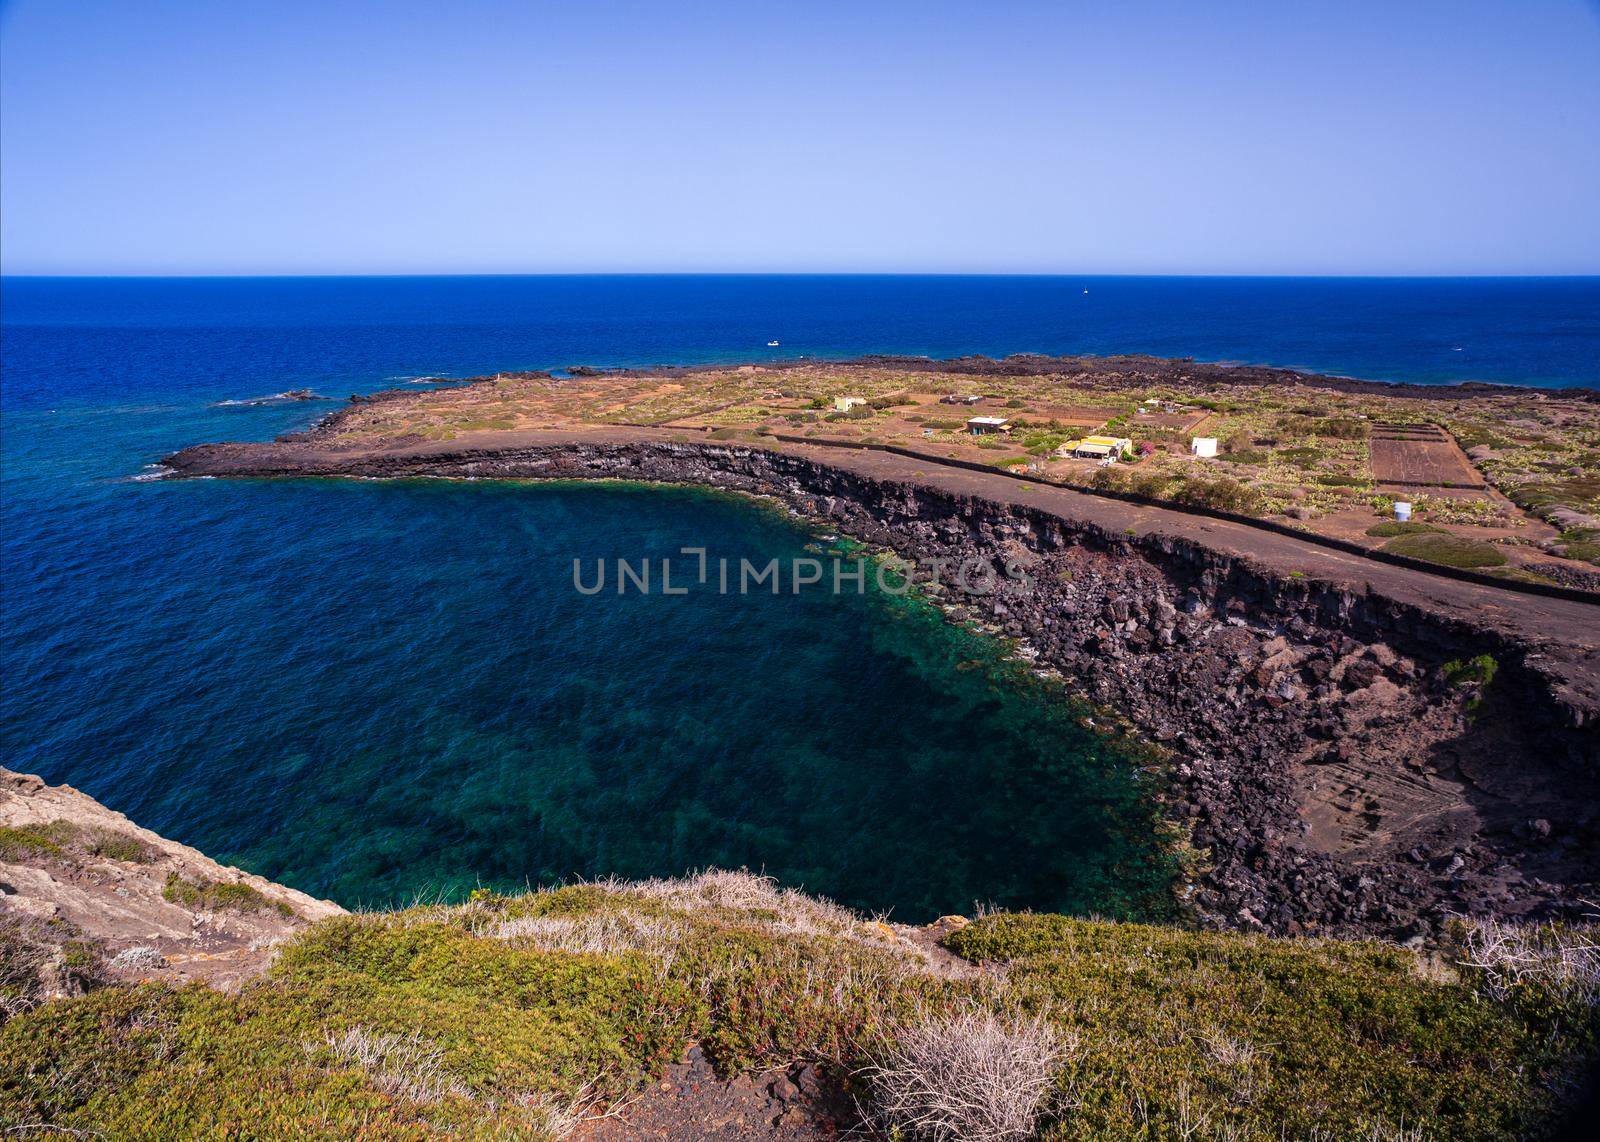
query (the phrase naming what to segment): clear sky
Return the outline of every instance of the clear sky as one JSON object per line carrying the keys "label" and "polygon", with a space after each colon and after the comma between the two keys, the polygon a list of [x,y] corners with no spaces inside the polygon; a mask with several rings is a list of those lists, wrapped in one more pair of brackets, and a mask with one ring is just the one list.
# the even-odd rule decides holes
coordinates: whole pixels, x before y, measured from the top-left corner
{"label": "clear sky", "polygon": [[1600,9],[1595,0],[1345,0],[1335,3],[1120,0],[725,3],[485,2],[10,0],[0,18],[0,264],[10,273],[335,273],[715,270],[1210,273],[1600,273]]}

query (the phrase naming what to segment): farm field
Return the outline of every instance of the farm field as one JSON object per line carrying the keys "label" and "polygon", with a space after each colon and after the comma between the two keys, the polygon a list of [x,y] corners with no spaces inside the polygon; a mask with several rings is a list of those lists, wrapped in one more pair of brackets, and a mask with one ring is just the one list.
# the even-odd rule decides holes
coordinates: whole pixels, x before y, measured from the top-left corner
{"label": "farm field", "polygon": [[[1600,588],[1600,399],[1584,391],[1389,386],[1269,370],[1143,358],[1016,358],[946,362],[872,358],[857,362],[812,362],[669,369],[506,374],[354,404],[317,431],[322,438],[355,446],[382,440],[437,440],[519,429],[613,424],[664,427],[715,439],[756,441],[771,435],[821,443],[894,445],[937,460],[979,463],[1066,486],[1135,492],[1173,503],[1234,511],[1377,547],[1401,538],[1389,532],[1396,500],[1412,504],[1412,521],[1463,542],[1412,545],[1441,552],[1440,561],[1534,581]],[[1129,442],[1120,463],[1073,457],[1074,445],[1091,434]],[[1214,458],[1193,454],[1195,437],[1217,440]],[[1005,423],[968,426],[974,417]]]}
{"label": "farm field", "polygon": [[1379,484],[1412,487],[1478,488],[1485,486],[1485,481],[1448,434],[1436,425],[1407,425],[1373,424],[1369,444],[1373,477]]}

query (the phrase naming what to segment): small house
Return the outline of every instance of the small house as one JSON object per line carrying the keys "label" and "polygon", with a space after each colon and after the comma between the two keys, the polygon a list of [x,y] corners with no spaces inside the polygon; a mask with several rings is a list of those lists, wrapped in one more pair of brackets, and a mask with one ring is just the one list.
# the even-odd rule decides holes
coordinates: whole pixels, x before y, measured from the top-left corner
{"label": "small house", "polygon": [[1072,453],[1074,457],[1082,459],[1109,459],[1113,461],[1133,455],[1133,443],[1131,439],[1096,435],[1086,437],[1077,443]]}
{"label": "small house", "polygon": [[866,398],[855,396],[836,396],[833,402],[834,410],[840,412],[848,412],[857,407],[861,407],[867,404]]}
{"label": "small house", "polygon": [[940,398],[942,404],[970,406],[980,403],[983,398],[976,394],[949,394]]}
{"label": "small house", "polygon": [[1194,437],[1191,442],[1191,450],[1193,455],[1200,458],[1215,458],[1218,454],[1218,439],[1213,437]]}
{"label": "small house", "polygon": [[972,417],[965,423],[969,432],[974,435],[983,435],[1006,430],[1009,423],[1008,419],[1000,417],[984,416]]}

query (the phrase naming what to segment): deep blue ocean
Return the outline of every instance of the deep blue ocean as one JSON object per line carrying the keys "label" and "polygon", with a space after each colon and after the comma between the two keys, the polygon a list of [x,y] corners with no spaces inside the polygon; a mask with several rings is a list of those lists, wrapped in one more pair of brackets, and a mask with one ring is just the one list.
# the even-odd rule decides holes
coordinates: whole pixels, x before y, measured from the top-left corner
{"label": "deep blue ocean", "polygon": [[140,480],[153,460],[190,442],[273,437],[332,411],[336,403],[226,404],[302,387],[337,399],[425,377],[584,364],[674,363],[867,353],[1139,352],[1258,362],[1385,379],[1600,385],[1600,279],[1354,280],[727,276],[302,279],[6,279],[0,285],[0,573],[3,764],[80,787],[152,828],[243,866],[352,905],[583,875],[670,875],[708,864],[747,865],[856,905],[915,920],[984,900],[1011,906],[1135,915],[1158,911],[1170,868],[1159,849],[1150,785],[1122,751],[1077,724],[1080,710],[923,605],[882,595],[584,597],[571,588],[571,560],[669,555],[690,544],[737,557],[797,556],[818,538],[774,512],[716,494],[623,486]]}

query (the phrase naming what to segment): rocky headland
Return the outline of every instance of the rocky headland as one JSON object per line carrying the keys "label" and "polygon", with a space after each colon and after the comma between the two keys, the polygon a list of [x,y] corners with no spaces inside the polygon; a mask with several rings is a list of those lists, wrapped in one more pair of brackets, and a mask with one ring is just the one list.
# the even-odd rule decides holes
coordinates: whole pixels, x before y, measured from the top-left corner
{"label": "rocky headland", "polygon": [[796,511],[910,560],[1023,567],[1028,576],[985,595],[942,591],[941,602],[1022,642],[1023,651],[1169,752],[1171,813],[1183,823],[1200,860],[1184,903],[1204,926],[1273,932],[1372,934],[1421,944],[1435,940],[1453,915],[1575,919],[1600,895],[1600,608],[1583,602],[1529,597],[1338,557],[1294,540],[983,474],[954,471],[897,456],[769,442],[752,445],[698,441],[663,432],[598,426],[586,431],[497,433],[460,441],[343,449],[317,433],[272,444],[196,446],[165,462],[177,475],[504,478],[618,478],[698,484],[773,497]]}
{"label": "rocky headland", "polygon": [[[1192,925],[1154,925],[999,912],[912,928],[859,915],[746,872],[707,871],[681,879],[551,886],[357,914],[220,864],[144,829],[75,790],[0,770],[0,1128],[21,1133],[143,1138],[236,1136],[634,1138],[1037,1137],[1579,1137],[1593,1110],[1600,958],[1590,917],[1600,884],[1600,608],[1575,594],[1528,593],[1363,558],[1269,529],[869,448],[600,424],[372,439],[343,431],[373,403],[356,402],[310,432],[270,443],[201,445],[165,461],[175,476],[627,480],[695,484],[761,497],[924,569],[922,589],[951,615],[1015,640],[1017,654],[1082,695],[1084,723],[1160,747],[1166,806],[1189,858],[1176,894]],[[994,569],[977,591],[925,574],[936,563]]]}

